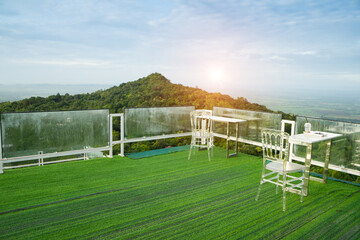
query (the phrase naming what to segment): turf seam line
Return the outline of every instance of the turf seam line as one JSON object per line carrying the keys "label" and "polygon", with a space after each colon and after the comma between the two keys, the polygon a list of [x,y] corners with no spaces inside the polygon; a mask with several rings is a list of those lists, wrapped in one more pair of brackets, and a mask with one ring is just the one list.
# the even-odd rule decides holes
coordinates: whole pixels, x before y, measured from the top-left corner
{"label": "turf seam line", "polygon": [[359,189],[358,191],[354,192],[347,196],[347,198],[349,198],[356,194],[357,193],[359,193],[360,191]]}
{"label": "turf seam line", "polygon": [[98,195],[103,194],[121,191],[131,189],[135,187],[136,186],[133,186],[129,187],[117,189],[114,189],[106,191],[98,192],[80,196],[70,198],[56,201],[51,202],[47,203],[40,204],[26,207],[14,209],[2,212],[0,212],[0,215],[2,215],[10,213],[32,209],[40,207],[42,207],[59,203],[61,203],[76,200],[84,198]]}

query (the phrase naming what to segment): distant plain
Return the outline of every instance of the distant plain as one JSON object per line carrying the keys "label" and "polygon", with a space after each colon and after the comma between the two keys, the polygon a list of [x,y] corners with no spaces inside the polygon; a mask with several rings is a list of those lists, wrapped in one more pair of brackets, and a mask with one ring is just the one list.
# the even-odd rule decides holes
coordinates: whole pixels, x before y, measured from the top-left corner
{"label": "distant plain", "polygon": [[261,92],[250,92],[245,95],[250,102],[252,102],[264,105],[274,111],[280,111],[297,115],[306,116],[318,117],[322,118],[355,122],[360,122],[360,100],[357,96],[357,92],[341,93],[334,94],[332,93],[320,95],[316,95],[311,93],[304,95],[298,92],[271,94],[265,94]]}

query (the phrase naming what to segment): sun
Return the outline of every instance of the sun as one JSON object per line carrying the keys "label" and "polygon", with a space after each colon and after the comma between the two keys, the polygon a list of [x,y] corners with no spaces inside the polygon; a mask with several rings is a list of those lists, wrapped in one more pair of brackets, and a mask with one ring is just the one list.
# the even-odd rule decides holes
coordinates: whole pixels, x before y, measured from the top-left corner
{"label": "sun", "polygon": [[217,69],[213,68],[215,69],[211,69],[209,75],[210,75],[210,79],[215,82],[222,81],[224,78],[224,73],[222,69]]}

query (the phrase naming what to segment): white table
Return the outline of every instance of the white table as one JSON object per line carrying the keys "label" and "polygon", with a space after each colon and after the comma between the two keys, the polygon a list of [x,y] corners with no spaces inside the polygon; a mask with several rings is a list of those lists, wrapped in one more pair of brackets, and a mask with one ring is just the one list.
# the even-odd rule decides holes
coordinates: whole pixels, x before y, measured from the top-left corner
{"label": "white table", "polygon": [[[212,116],[211,119],[213,121],[226,123],[227,125],[227,138],[226,153],[226,157],[228,158],[234,156],[236,156],[238,153],[238,141],[239,124],[242,122],[246,122],[246,120],[240,119],[232,118],[217,116]],[[231,154],[229,154],[229,150],[230,134],[230,123],[235,124],[236,128],[235,145],[235,153]]]}
{"label": "white table", "polygon": [[325,141],[327,142],[327,145],[324,165],[323,182],[327,181],[328,168],[330,156],[331,140],[338,137],[342,136],[342,134],[337,134],[333,133],[316,131],[311,131],[313,132],[293,135],[289,137],[289,143],[299,145],[306,146],[305,169],[305,175],[304,184],[305,192],[305,196],[307,196],[308,192],[310,176],[311,157],[312,145],[315,143]]}

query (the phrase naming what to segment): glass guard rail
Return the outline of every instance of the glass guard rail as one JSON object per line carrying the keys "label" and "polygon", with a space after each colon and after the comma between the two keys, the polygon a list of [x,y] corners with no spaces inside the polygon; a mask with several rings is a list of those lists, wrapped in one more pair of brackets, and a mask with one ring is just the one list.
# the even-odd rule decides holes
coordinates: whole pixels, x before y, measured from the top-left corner
{"label": "glass guard rail", "polygon": [[129,108],[125,109],[125,137],[128,139],[144,137],[150,137],[154,136],[182,133],[191,132],[190,115],[191,111],[195,110],[195,106],[187,106],[185,107],[166,107],[144,108]]}
{"label": "glass guard rail", "polygon": [[[243,139],[261,143],[261,129],[267,128],[268,129],[274,129],[281,130],[281,124],[282,116],[281,114],[261,112],[252,111],[236,109],[227,108],[219,107],[213,107],[213,115],[240,119],[247,120],[240,124],[239,131],[239,136]],[[214,122],[214,133],[226,134],[226,124],[218,123]],[[230,135],[234,137],[234,129],[232,127]]]}
{"label": "glass guard rail", "polygon": [[10,158],[23,156],[38,155],[40,151],[43,154],[85,149],[86,148],[96,148],[109,146],[109,110],[84,110],[82,111],[68,111],[46,112],[20,113],[4,113],[0,115],[1,125],[1,132],[2,158]]}

